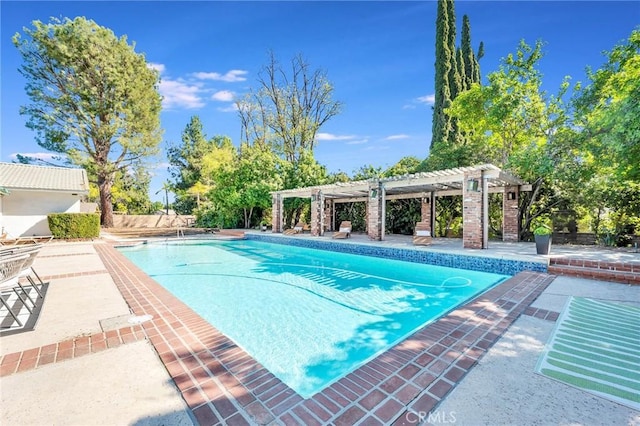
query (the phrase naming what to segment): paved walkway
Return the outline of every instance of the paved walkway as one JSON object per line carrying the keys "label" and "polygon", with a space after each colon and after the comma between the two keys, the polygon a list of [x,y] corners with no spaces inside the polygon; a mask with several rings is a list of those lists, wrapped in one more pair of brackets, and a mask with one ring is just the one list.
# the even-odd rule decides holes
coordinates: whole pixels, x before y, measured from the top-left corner
{"label": "paved walkway", "polygon": [[[640,424],[640,413],[534,375],[532,367],[568,295],[577,295],[640,304],[640,287],[566,278],[527,273],[440,320],[309,400],[303,400],[207,323],[135,267],[108,244],[53,243],[46,246],[35,267],[52,282],[36,331],[0,338],[2,385],[2,424],[31,424],[54,423],[77,424],[263,424],[274,422],[282,424],[418,424],[432,413],[431,422],[456,420],[456,424]],[[112,330],[103,330],[105,319],[131,314],[153,314],[154,320],[138,326],[125,323]],[[26,401],[46,401],[41,407],[26,406]],[[604,414],[582,408],[595,404]],[[522,411],[521,405],[545,407]]]}

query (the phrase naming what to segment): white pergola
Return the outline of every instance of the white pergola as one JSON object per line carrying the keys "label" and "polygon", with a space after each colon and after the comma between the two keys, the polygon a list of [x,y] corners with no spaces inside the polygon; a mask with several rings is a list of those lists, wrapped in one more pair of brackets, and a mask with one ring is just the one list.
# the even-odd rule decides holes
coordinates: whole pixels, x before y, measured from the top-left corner
{"label": "white pergola", "polygon": [[[531,186],[519,178],[491,164],[484,164],[467,167],[461,167],[431,172],[427,172],[377,179],[372,179],[292,189],[273,192],[274,209],[274,232],[282,232],[282,204],[285,198],[311,198],[312,203],[321,203],[318,207],[319,215],[315,218],[317,227],[315,235],[323,235],[324,229],[319,223],[325,223],[325,208],[322,208],[328,200],[331,204],[351,202],[367,202],[368,212],[372,212],[379,205],[379,232],[368,232],[373,239],[384,239],[385,219],[385,201],[390,200],[417,198],[430,205],[430,214],[426,215],[431,223],[435,215],[435,203],[429,202],[435,197],[461,195],[480,195],[479,202],[482,208],[482,222],[484,246],[488,237],[488,221],[483,219],[488,217],[488,193],[504,193],[506,198],[511,197],[509,201],[516,201],[517,207],[518,192],[531,191]],[[467,204],[467,197],[463,197],[463,206]],[[312,213],[312,233],[314,229],[314,217]],[[335,215],[335,209],[331,208],[332,214]],[[474,204],[469,200],[469,206]]]}

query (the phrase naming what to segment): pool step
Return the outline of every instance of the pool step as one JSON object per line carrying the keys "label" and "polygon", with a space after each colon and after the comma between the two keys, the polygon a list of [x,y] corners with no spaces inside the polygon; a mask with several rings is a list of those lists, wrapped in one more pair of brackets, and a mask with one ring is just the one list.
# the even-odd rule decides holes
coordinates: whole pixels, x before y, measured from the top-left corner
{"label": "pool step", "polygon": [[635,285],[640,285],[640,262],[613,262],[585,259],[565,258],[555,257],[550,259],[548,270],[550,274],[569,276],[628,284]]}

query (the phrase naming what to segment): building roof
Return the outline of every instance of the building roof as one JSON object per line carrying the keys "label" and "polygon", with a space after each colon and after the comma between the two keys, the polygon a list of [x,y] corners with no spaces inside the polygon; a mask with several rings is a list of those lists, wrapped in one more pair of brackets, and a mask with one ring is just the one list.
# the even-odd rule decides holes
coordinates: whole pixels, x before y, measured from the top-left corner
{"label": "building roof", "polygon": [[349,199],[355,197],[366,197],[371,183],[380,183],[386,191],[387,199],[413,197],[432,192],[438,195],[451,195],[462,194],[464,185],[464,177],[466,173],[481,172],[483,177],[487,179],[489,192],[497,192],[506,186],[517,185],[522,191],[530,190],[529,185],[521,179],[491,164],[483,164],[474,166],[453,168],[445,170],[418,173],[392,177],[348,182],[276,191],[271,194],[279,194],[282,198],[295,197],[311,197],[314,192],[321,191],[325,198],[340,199]]}
{"label": "building roof", "polygon": [[6,189],[10,192],[17,189],[27,190],[57,191],[79,193],[88,193],[89,187],[87,174],[84,169],[47,166],[41,166],[13,163],[4,163],[0,162],[0,186]]}

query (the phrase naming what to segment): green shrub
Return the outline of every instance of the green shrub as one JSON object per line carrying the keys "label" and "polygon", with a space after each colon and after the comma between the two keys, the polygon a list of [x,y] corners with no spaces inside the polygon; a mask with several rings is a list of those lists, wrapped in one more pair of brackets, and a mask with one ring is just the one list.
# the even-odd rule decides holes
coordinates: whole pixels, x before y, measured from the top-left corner
{"label": "green shrub", "polygon": [[57,238],[95,238],[99,237],[100,231],[100,219],[98,214],[90,213],[52,213],[48,215],[48,222],[51,233]]}

